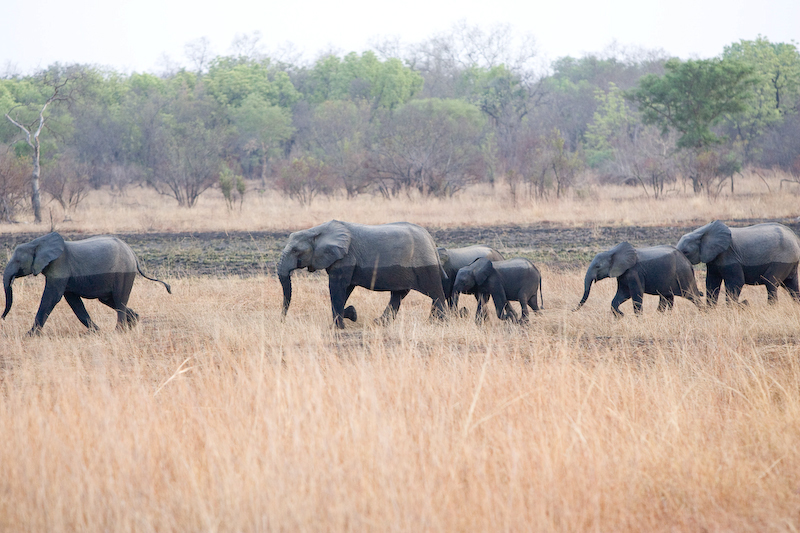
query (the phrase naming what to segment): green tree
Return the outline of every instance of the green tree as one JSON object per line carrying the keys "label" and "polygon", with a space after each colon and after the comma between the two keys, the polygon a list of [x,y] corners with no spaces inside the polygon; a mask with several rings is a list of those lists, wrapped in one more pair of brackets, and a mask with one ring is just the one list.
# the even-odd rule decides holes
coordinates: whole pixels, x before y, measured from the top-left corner
{"label": "green tree", "polygon": [[645,123],[658,125],[664,133],[671,128],[679,133],[676,147],[698,150],[720,143],[722,139],[711,129],[727,115],[735,115],[745,110],[751,97],[756,80],[753,75],[753,68],[737,61],[715,58],[704,60],[690,60],[683,62],[677,59],[670,59],[665,65],[666,72],[663,76],[647,75],[640,80],[638,87],[627,93],[627,97],[638,105]]}
{"label": "green tree", "polygon": [[771,43],[766,37],[760,36],[754,40],[743,40],[725,47],[723,58],[737,61],[753,68],[756,80],[745,109],[730,118],[731,134],[739,138],[742,143],[745,159],[749,161],[755,156],[755,141],[762,136],[767,129],[782,121],[787,114],[796,111],[795,106],[800,100],[800,54],[793,43]]}
{"label": "green tree", "polygon": [[266,181],[269,160],[281,153],[281,145],[291,137],[294,132],[290,111],[267,102],[259,93],[251,93],[242,100],[241,105],[229,109],[230,117],[238,132],[239,138],[239,146],[242,151],[256,158],[259,162],[262,184]]}
{"label": "green tree", "polygon": [[293,85],[287,73],[273,67],[269,59],[256,60],[245,57],[226,57],[216,57],[211,63],[208,74],[202,78],[208,92],[223,106],[239,107],[249,95],[256,94],[271,105],[289,108],[300,98],[300,94]]}
{"label": "green tree", "polygon": [[411,99],[422,88],[422,77],[418,73],[407,67],[397,58],[390,58],[382,62],[377,57],[374,52],[368,51],[360,55],[353,52],[342,58],[332,54],[320,58],[315,64],[310,73],[310,85],[308,97],[314,104],[330,100],[368,101],[373,111],[380,109],[393,109]]}

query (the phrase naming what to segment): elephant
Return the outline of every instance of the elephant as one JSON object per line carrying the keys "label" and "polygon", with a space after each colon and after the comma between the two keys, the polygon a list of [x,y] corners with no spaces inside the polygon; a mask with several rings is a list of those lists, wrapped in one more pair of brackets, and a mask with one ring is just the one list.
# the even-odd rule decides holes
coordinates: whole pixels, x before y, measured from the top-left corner
{"label": "elephant", "polygon": [[800,291],[798,285],[798,264],[800,260],[800,238],[789,228],[779,223],[765,223],[739,228],[730,228],[718,219],[682,236],[677,246],[692,264],[707,263],[706,290],[707,305],[716,305],[721,285],[724,280],[727,300],[737,304],[743,285],[766,285],[769,303],[776,303],[778,286],[786,288],[795,301],[800,302]]}
{"label": "elephant", "polygon": [[127,304],[137,271],[147,279],[161,283],[171,295],[171,287],[166,282],[147,276],[142,272],[135,254],[127,244],[113,236],[98,236],[76,241],[65,241],[58,232],[53,232],[16,247],[5,269],[3,278],[6,301],[3,320],[9,312],[13,303],[12,283],[15,278],[43,273],[46,279],[45,287],[30,335],[38,334],[55,306],[63,296],[81,323],[90,330],[98,330],[85,308],[81,298],[95,299],[117,311],[117,329],[123,329],[136,323],[138,316]]}
{"label": "elephant", "polygon": [[381,318],[385,322],[391,321],[396,315],[402,300],[412,289],[432,298],[437,318],[445,316],[445,299],[442,282],[447,277],[442,268],[433,239],[424,228],[406,221],[380,225],[368,225],[332,220],[317,226],[292,233],[281,255],[277,269],[284,296],[282,311],[284,318],[288,310],[292,296],[291,271],[305,267],[311,272],[325,268],[329,277],[329,288],[334,325],[340,329],[344,327],[344,318],[357,321],[357,313],[352,306],[344,307],[356,285],[375,291],[391,291],[391,299]]}
{"label": "elephant", "polygon": [[612,301],[612,310],[617,317],[625,316],[618,307],[629,299],[633,300],[634,311],[638,315],[642,313],[643,294],[659,295],[658,312],[673,308],[675,296],[680,296],[688,299],[700,308],[702,294],[697,287],[692,265],[676,247],[665,245],[641,248],[635,248],[627,242],[623,242],[608,250],[597,254],[588,267],[584,282],[585,288],[584,295],[575,310],[579,310],[588,299],[592,283],[610,277],[617,277],[617,291]]}
{"label": "elephant", "polygon": [[[508,301],[518,301],[521,305],[521,321],[527,322],[529,315],[528,305],[537,313],[540,309],[536,296],[541,294],[541,276],[539,270],[528,260],[523,258],[495,261],[485,257],[476,260],[469,265],[461,268],[456,275],[453,287],[455,293],[475,294],[486,301],[490,295],[495,305],[497,316],[502,320],[520,321]],[[481,323],[486,315],[479,312],[476,316],[476,322]]]}
{"label": "elephant", "polygon": [[[488,246],[480,245],[475,245],[461,248],[450,248],[438,247],[437,251],[443,268],[447,276],[443,283],[444,294],[450,311],[456,311],[458,307],[458,293],[453,290],[456,275],[460,269],[471,264],[476,260],[485,257],[492,261],[502,261],[504,258],[500,252]],[[483,307],[487,300],[486,296],[480,293],[475,293],[478,307],[476,317],[485,313]]]}

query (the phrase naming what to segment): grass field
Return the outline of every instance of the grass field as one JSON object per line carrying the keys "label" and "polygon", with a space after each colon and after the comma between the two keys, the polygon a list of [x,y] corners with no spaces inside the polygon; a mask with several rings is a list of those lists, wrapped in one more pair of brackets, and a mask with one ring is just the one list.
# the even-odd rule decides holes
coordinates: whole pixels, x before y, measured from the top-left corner
{"label": "grass field", "polygon": [[[102,332],[87,335],[67,305],[59,303],[39,338],[26,338],[44,285],[42,277],[16,279],[14,307],[0,328],[0,530],[15,531],[342,531],[797,531],[800,522],[800,309],[782,290],[777,306],[767,306],[764,288],[744,288],[749,307],[701,311],[679,298],[672,313],[656,313],[656,297],[645,297],[645,315],[635,318],[628,301],[624,319],[613,320],[609,307],[616,283],[599,282],[581,312],[571,312],[582,293],[582,270],[542,267],[545,310],[524,328],[493,319],[480,328],[470,319],[429,322],[430,300],[413,292],[404,302],[396,321],[385,328],[373,325],[389,295],[357,289],[351,298],[361,317],[340,333],[331,327],[326,275],[295,274],[293,303],[285,322],[280,321],[280,286],[274,277],[174,277],[172,296],[157,284],[138,278],[129,304],[143,317],[133,331],[115,332],[113,312],[92,301],[86,305]],[[793,194],[757,195],[757,180],[741,185],[748,197],[676,200],[674,219],[797,217]],[[420,213],[411,199],[398,205],[391,215],[430,225],[535,222],[535,206],[470,217],[463,206],[419,200],[428,210],[439,203],[454,216]],[[247,200],[240,219],[289,230],[336,217],[378,223],[380,208],[323,199],[302,210],[296,225],[253,214]],[[658,214],[637,209],[635,202],[603,190],[597,224],[646,224]],[[211,198],[198,212],[161,208],[151,229],[226,226],[228,219],[196,215],[215,206]],[[591,202],[572,199],[541,205],[542,217],[560,224],[593,224]],[[134,226],[149,215],[131,211],[121,223],[94,217],[81,231],[146,231]],[[89,205],[62,226],[83,224],[97,206]],[[450,200],[472,206],[490,200],[467,197]],[[474,312],[474,299],[461,298]],[[289,201],[274,209],[289,212]]]}

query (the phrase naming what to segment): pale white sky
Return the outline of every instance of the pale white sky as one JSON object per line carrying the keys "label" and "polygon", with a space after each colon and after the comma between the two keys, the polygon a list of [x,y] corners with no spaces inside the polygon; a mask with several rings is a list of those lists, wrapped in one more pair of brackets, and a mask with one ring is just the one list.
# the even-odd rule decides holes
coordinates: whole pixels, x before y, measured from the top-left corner
{"label": "pale white sky", "polygon": [[396,3],[360,0],[227,0],[211,2],[202,0],[38,0],[34,2],[8,1],[0,10],[0,75],[7,72],[27,73],[55,62],[100,64],[125,72],[162,70],[161,56],[167,55],[176,63],[189,65],[183,50],[188,42],[207,36],[215,55],[227,53],[235,34],[260,32],[267,53],[290,42],[311,60],[325,49],[364,52],[377,37],[396,37],[405,43],[415,43],[451,29],[458,20],[487,28],[496,24],[510,24],[516,34],[533,34],[542,57],[551,60],[567,55],[576,56],[601,51],[614,41],[623,46],[663,49],[672,56],[705,58],[720,54],[724,46],[740,39],[754,39],[759,33],[773,42],[800,42],[800,0],[673,0],[656,2],[644,0],[403,0]]}

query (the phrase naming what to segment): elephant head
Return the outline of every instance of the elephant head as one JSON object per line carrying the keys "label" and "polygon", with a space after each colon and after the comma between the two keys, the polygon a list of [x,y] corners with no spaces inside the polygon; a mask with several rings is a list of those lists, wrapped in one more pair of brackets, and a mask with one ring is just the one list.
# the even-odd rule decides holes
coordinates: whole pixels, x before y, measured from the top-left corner
{"label": "elephant head", "polygon": [[292,292],[291,273],[294,269],[307,268],[310,272],[328,268],[335,262],[343,258],[349,251],[351,240],[350,232],[345,225],[338,221],[333,220],[324,224],[305,230],[292,233],[287,244],[281,254],[277,269],[284,295],[282,314],[286,314],[290,304]]}
{"label": "elephant head", "polygon": [[693,264],[713,262],[720,254],[730,247],[732,240],[731,230],[722,222],[717,220],[682,236],[678,243],[677,247],[687,258]]}
{"label": "elephant head", "polygon": [[14,252],[4,271],[3,279],[6,301],[5,309],[2,315],[3,320],[11,309],[13,301],[12,283],[15,278],[39,274],[54,260],[61,256],[65,248],[65,243],[62,237],[57,233],[53,232],[16,247]]}
{"label": "elephant head", "polygon": [[635,265],[637,261],[637,255],[635,250],[628,242],[622,242],[609,250],[601,253],[597,254],[590,264],[587,270],[584,283],[585,289],[583,296],[576,309],[580,309],[582,305],[586,302],[589,296],[592,283],[610,277],[619,277],[626,271]]}
{"label": "elephant head", "polygon": [[468,266],[460,269],[456,275],[455,281],[453,287],[454,293],[466,293],[473,290],[477,286],[483,285],[494,270],[491,261],[487,258],[481,258],[476,260]]}

